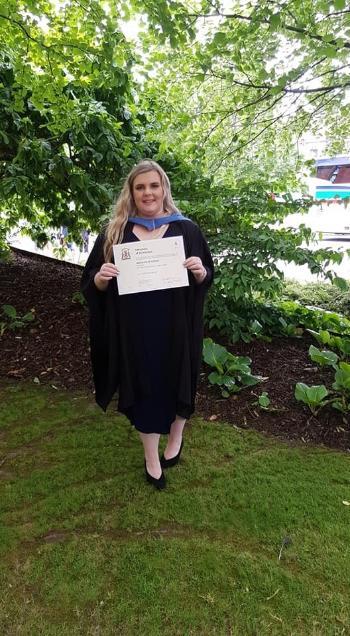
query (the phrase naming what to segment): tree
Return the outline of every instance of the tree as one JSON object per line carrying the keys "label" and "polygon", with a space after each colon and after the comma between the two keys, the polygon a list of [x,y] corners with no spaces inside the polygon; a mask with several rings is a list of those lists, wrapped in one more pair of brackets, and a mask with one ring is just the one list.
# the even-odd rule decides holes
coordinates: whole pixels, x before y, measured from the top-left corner
{"label": "tree", "polygon": [[[347,129],[336,124],[344,113],[344,97],[348,84],[346,73],[349,48],[344,38],[340,41],[339,34],[346,36],[348,10],[317,2],[235,2],[231,13],[225,15],[218,2],[203,3],[202,8],[190,14],[195,24],[204,23],[191,47],[180,42],[175,48],[158,50],[149,31],[143,35],[144,46],[150,53],[147,65],[139,68],[147,77],[143,91],[145,108],[154,112],[153,126],[149,131],[149,139],[154,135],[163,140],[159,149],[165,153],[171,148],[180,147],[184,155],[193,159],[211,181],[206,198],[196,200],[192,215],[197,215],[210,238],[210,242],[217,257],[217,273],[208,306],[210,324],[224,332],[229,338],[247,337],[260,330],[271,329],[283,331],[286,322],[281,313],[264,304],[276,298],[284,278],[278,261],[307,264],[313,273],[321,275],[341,286],[346,283],[332,273],[332,265],[342,260],[342,254],[323,248],[314,251],[306,247],[312,239],[312,232],[305,226],[295,230],[278,225],[289,213],[308,209],[311,199],[294,200],[286,195],[283,202],[274,200],[269,194],[296,189],[303,161],[295,144],[305,130],[317,129],[321,124],[332,127],[333,140],[338,134],[338,148],[346,145]],[[330,35],[331,27],[338,36]]]}
{"label": "tree", "polygon": [[224,10],[226,3],[205,1],[197,11],[188,10],[198,30],[197,39],[186,49],[181,43],[176,51],[159,53],[156,49],[149,65],[157,65],[159,73],[158,99],[167,105],[162,124],[164,144],[185,143],[191,152],[205,153],[205,168],[220,177],[225,173],[231,181],[235,168],[245,160],[254,161],[254,156],[259,155],[259,160],[277,147],[285,162],[285,156],[295,153],[296,143],[305,132],[318,132],[323,129],[330,142],[330,152],[347,149],[348,129],[347,131],[350,55],[350,13],[345,0],[302,0],[252,0],[248,2],[238,1],[230,3],[230,10]]}
{"label": "tree", "polygon": [[66,224],[77,237],[82,227],[96,227],[106,213],[121,179],[132,163],[148,152],[150,147],[144,142],[142,129],[146,118],[141,114],[137,115],[130,78],[133,55],[130,47],[117,27],[116,8],[94,0],[85,3],[69,2],[58,8],[56,4],[47,0],[35,1],[0,0],[0,36],[3,43],[0,54],[0,176],[1,209],[4,229],[15,226],[20,219],[26,219],[31,236],[40,242],[46,240],[48,228]]}

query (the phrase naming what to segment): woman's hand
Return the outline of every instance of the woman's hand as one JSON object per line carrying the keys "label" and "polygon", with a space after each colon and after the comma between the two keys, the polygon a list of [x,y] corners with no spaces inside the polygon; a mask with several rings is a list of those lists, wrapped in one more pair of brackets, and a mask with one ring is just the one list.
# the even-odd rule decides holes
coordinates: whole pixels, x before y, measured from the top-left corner
{"label": "woman's hand", "polygon": [[104,291],[107,287],[110,280],[117,276],[119,272],[118,268],[112,263],[104,263],[101,267],[99,271],[95,274],[94,281],[96,286],[100,291]]}
{"label": "woman's hand", "polygon": [[202,283],[207,275],[207,271],[202,262],[200,258],[195,256],[187,258],[184,262],[184,266],[190,271],[191,271],[194,276],[197,283]]}

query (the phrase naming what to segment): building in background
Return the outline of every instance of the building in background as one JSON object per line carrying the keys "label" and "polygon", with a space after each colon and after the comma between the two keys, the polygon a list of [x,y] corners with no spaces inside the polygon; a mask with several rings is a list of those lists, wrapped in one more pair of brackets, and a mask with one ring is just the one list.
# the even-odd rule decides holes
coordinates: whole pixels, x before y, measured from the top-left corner
{"label": "building in background", "polygon": [[337,157],[320,158],[316,160],[316,177],[335,183],[343,183],[350,184],[350,156],[335,156]]}
{"label": "building in background", "polygon": [[340,202],[343,199],[350,197],[350,156],[338,156],[336,157],[320,158],[315,160],[316,166],[316,172],[317,184],[315,190],[315,198],[319,200],[332,200]]}

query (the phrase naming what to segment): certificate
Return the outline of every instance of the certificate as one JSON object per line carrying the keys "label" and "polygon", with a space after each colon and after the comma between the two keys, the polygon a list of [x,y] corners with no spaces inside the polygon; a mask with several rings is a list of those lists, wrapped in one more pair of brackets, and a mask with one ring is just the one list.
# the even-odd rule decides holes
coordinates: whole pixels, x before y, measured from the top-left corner
{"label": "certificate", "polygon": [[189,285],[188,272],[183,264],[186,259],[182,235],[168,238],[130,242],[113,246],[115,264],[120,272],[117,277],[118,289],[120,295],[149,291],[187,286]]}

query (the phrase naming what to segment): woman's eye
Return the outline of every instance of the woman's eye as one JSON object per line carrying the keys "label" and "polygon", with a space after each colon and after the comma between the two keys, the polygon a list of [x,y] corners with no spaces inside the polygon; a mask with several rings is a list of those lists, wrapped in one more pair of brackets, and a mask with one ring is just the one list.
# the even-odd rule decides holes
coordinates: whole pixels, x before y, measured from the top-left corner
{"label": "woman's eye", "polygon": [[[135,186],[135,190],[138,191],[144,190],[146,186],[142,184],[140,184]],[[156,183],[154,184],[150,184],[150,186],[149,187],[153,189],[158,189],[160,186],[160,184]]]}

